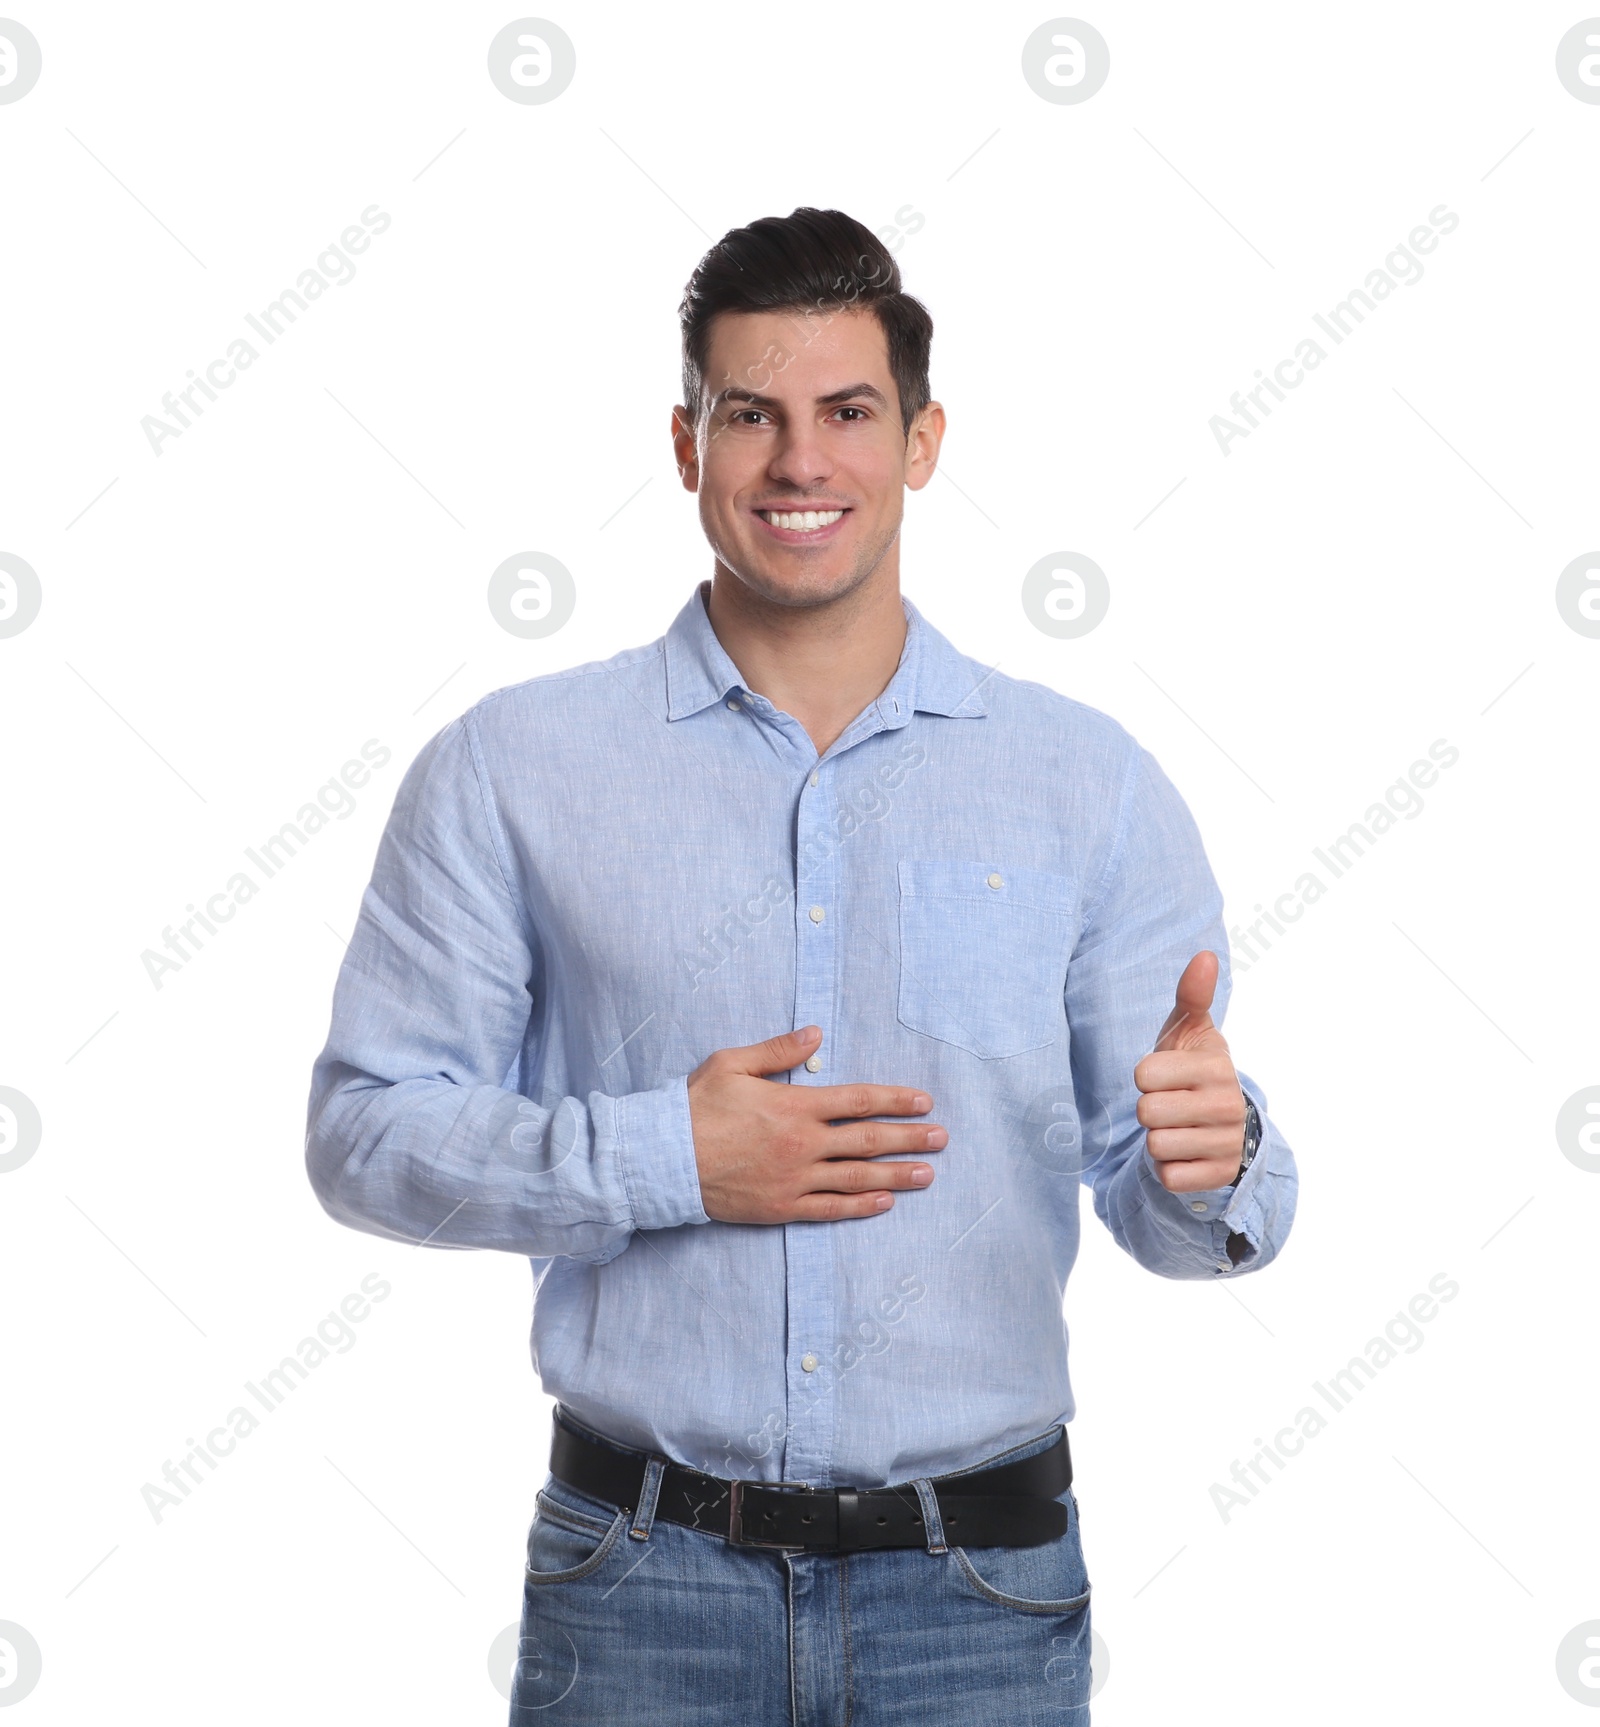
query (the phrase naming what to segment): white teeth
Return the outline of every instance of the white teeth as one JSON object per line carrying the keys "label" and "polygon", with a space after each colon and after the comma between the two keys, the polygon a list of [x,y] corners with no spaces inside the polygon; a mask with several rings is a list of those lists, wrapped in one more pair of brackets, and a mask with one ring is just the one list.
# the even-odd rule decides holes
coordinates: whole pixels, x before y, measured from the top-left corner
{"label": "white teeth", "polygon": [[764,518],[772,525],[793,531],[809,532],[830,525],[842,516],[843,510],[784,512],[762,511]]}

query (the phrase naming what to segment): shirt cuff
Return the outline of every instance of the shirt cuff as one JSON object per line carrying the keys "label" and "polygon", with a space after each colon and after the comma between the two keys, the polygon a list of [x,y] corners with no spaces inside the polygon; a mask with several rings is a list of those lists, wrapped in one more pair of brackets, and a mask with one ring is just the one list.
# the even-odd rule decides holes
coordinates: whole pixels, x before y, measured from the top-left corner
{"label": "shirt cuff", "polygon": [[685,1075],[656,1090],[628,1094],[617,1099],[616,1121],[619,1157],[635,1230],[656,1230],[710,1222],[702,1203]]}

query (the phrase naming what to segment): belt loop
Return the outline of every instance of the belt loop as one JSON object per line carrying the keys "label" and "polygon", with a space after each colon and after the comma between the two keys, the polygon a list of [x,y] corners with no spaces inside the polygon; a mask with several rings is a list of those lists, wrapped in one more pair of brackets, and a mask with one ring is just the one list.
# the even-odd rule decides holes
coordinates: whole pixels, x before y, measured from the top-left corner
{"label": "belt loop", "polygon": [[639,1497],[640,1503],[636,1510],[632,1526],[629,1531],[630,1538],[641,1541],[648,1540],[652,1532],[662,1480],[667,1466],[667,1459],[652,1457],[648,1463]]}
{"label": "belt loop", "polygon": [[948,1550],[945,1540],[941,1514],[935,1490],[930,1478],[918,1478],[911,1483],[917,1493],[922,1512],[927,1538],[927,1550],[932,1554],[945,1554]]}
{"label": "belt loop", "polygon": [[858,1551],[859,1517],[859,1498],[857,1490],[841,1488],[836,1490],[836,1507],[837,1545],[843,1551]]}

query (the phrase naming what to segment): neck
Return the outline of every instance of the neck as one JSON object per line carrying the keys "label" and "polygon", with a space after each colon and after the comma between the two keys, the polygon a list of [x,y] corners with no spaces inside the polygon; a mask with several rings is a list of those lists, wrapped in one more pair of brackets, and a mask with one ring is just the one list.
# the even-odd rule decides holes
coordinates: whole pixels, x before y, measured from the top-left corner
{"label": "neck", "polygon": [[836,600],[813,606],[783,606],[761,597],[718,564],[706,600],[711,627],[749,689],[763,696],[803,725],[820,757],[867,706],[883,692],[895,674],[904,646],[908,623],[900,599],[897,568],[884,569],[888,558],[867,580]]}

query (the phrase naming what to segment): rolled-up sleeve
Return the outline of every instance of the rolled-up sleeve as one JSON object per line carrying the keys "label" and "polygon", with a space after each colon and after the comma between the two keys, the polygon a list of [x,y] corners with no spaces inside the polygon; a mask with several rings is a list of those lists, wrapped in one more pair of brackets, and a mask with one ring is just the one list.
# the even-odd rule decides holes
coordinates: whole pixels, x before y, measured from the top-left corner
{"label": "rolled-up sleeve", "polygon": [[1139,1096],[1133,1068],[1152,1048],[1173,1005],[1177,981],[1196,952],[1215,951],[1220,968],[1210,1016],[1221,1028],[1231,993],[1231,971],[1222,900],[1192,814],[1153,756],[1130,739],[1130,753],[1104,867],[1069,964],[1066,991],[1073,1078],[1083,1130],[1083,1182],[1092,1189],[1095,1211],[1115,1239],[1139,1264],[1165,1277],[1193,1279],[1235,1276],[1263,1268],[1279,1253],[1292,1225],[1297,1195],[1297,1171],[1292,1150],[1268,1114],[1265,1092],[1240,1070],[1240,1087],[1255,1101],[1262,1127],[1262,1145],[1237,1187],[1179,1194],[1162,1186],[1136,1114]]}
{"label": "rolled-up sleeve", "polygon": [[334,993],[330,1034],[314,1065],[307,1117],[306,1167],[315,1194],[331,1217],[363,1232],[439,1247],[493,1249],[539,1258],[564,1256],[604,1263],[626,1248],[633,1232],[709,1222],[702,1207],[685,1076],[639,1094],[529,1098],[507,1083],[520,1068],[537,1071],[525,1048],[541,982],[541,947],[528,910],[513,893],[496,842],[491,794],[468,714],[435,734],[407,771],[386,827]]}

